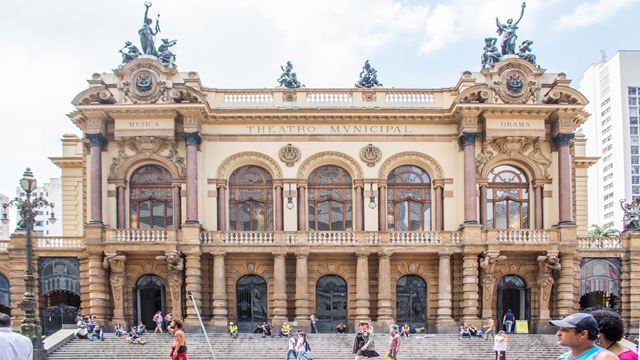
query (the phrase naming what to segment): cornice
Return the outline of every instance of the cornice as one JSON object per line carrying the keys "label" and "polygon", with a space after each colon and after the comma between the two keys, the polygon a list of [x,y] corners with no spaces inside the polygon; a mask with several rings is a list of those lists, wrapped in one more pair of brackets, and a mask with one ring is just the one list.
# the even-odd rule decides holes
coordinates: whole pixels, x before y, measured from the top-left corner
{"label": "cornice", "polygon": [[593,165],[596,164],[600,157],[575,157],[575,161],[574,162],[576,167],[581,168],[588,168]]}
{"label": "cornice", "polygon": [[50,159],[54,164],[60,168],[82,168],[84,164],[83,157],[49,157],[49,161]]}

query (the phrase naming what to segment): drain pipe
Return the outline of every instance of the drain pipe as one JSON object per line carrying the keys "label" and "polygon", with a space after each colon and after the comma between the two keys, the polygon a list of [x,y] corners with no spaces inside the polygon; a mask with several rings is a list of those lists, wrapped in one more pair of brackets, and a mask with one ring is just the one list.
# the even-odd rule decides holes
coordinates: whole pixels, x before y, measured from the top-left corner
{"label": "drain pipe", "polygon": [[187,299],[191,301],[194,308],[200,324],[202,330],[206,340],[207,341],[210,352],[213,357],[213,360],[217,360],[211,343],[207,333],[203,322],[199,311],[197,306],[190,291],[187,291]]}

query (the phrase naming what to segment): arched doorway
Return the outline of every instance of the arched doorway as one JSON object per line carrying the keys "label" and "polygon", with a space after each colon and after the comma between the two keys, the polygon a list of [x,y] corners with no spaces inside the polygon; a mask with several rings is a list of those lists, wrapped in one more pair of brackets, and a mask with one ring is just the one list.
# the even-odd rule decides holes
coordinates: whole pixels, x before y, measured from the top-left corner
{"label": "arched doorway", "polygon": [[396,321],[401,326],[406,322],[411,328],[420,327],[426,327],[426,313],[427,309],[426,300],[426,295],[427,287],[425,282],[421,277],[414,275],[406,275],[399,279],[396,286]]}
{"label": "arched doorway", "polygon": [[0,313],[4,313],[11,316],[10,309],[10,286],[9,281],[4,275],[0,274]]}
{"label": "arched doorway", "polygon": [[592,259],[581,259],[581,267],[580,306],[581,310],[593,310],[601,308],[608,308],[616,310],[620,310],[620,263],[619,259],[594,258]]}
{"label": "arched doorway", "polygon": [[503,326],[503,316],[508,310],[512,311],[516,320],[530,320],[531,300],[531,289],[527,287],[525,281],[520,277],[516,275],[504,275],[501,279],[498,285],[497,292],[497,317],[500,328]]}
{"label": "arched doorway", "polygon": [[340,322],[347,323],[348,314],[347,283],[342,277],[335,275],[327,275],[320,278],[316,284],[316,315],[318,320],[317,325],[318,332],[335,332],[336,327]]}
{"label": "arched doorway", "polygon": [[79,262],[77,258],[65,258],[43,257],[39,259],[40,309],[43,335],[49,335],[61,329],[63,324],[74,324],[76,316],[81,304],[80,296],[79,267]]}
{"label": "arched doorway", "polygon": [[133,295],[134,311],[134,318],[136,322],[143,322],[149,329],[153,329],[155,326],[153,319],[155,312],[159,310],[166,314],[166,308],[165,285],[164,280],[159,276],[152,274],[148,274],[142,276],[137,280]]}
{"label": "arched doorway", "polygon": [[256,327],[266,321],[268,317],[267,308],[267,283],[261,276],[253,275],[247,275],[242,277],[237,281],[236,288],[237,310],[237,323],[239,331],[253,331]]}

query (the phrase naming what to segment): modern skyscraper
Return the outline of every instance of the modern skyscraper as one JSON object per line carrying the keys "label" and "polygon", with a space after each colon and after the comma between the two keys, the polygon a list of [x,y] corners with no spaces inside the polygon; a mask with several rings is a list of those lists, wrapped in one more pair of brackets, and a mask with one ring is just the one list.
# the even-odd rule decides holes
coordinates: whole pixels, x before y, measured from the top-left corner
{"label": "modern skyscraper", "polygon": [[[34,224],[34,231],[37,236],[62,236],[62,226],[60,220],[53,223],[49,221],[51,214],[51,208],[44,207],[41,209],[37,209]],[[42,197],[51,203],[55,204],[54,212],[56,213],[56,217],[59,217],[61,206],[61,185],[60,178],[51,178],[49,182],[45,183],[37,188],[32,194],[32,198],[37,197]],[[26,195],[23,189],[18,187],[16,191],[18,197],[25,199]],[[18,220],[21,217],[17,216]]]}
{"label": "modern skyscraper", "polygon": [[585,109],[591,115],[581,128],[588,140],[587,145],[587,155],[599,156],[601,160],[594,166],[590,167],[588,175],[589,191],[588,198],[589,224],[603,225],[612,222],[616,228],[622,229],[623,212],[618,201],[622,199],[630,200],[640,195],[640,136],[639,132],[640,68],[640,50],[628,51],[617,51],[613,56],[587,68],[579,85],[580,92],[586,96],[590,102]]}

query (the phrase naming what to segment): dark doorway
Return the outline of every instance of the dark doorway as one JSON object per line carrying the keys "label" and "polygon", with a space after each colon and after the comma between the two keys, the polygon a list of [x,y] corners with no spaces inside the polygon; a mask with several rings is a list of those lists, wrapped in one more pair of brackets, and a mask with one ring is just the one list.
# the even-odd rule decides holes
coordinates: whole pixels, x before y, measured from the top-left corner
{"label": "dark doorway", "polygon": [[141,277],[137,282],[134,291],[134,309],[136,310],[134,318],[136,322],[143,322],[149,330],[156,327],[152,319],[154,315],[159,309],[164,315],[166,312],[165,287],[163,279],[156,275],[149,274]]}
{"label": "dark doorway", "polygon": [[11,304],[10,301],[10,285],[8,279],[4,275],[0,274],[0,313],[4,313],[11,316],[10,309]]}
{"label": "dark doorway", "polygon": [[408,275],[400,278],[397,283],[396,288],[396,313],[397,323],[401,326],[406,323],[412,328],[419,327],[426,327],[426,313],[427,309],[426,302],[426,293],[427,289],[425,281],[421,277],[414,275]]}
{"label": "dark doorway", "polygon": [[267,283],[262,277],[255,275],[246,275],[239,279],[236,286],[237,306],[237,320],[238,330],[246,332],[253,331],[259,325],[267,321]]}
{"label": "dark doorway", "polygon": [[39,300],[41,321],[44,335],[50,335],[62,328],[62,324],[75,324],[75,318],[78,313],[81,303],[80,297],[79,262],[77,258],[59,257],[41,257],[38,264],[39,282]]}
{"label": "dark doorway", "polygon": [[318,320],[317,327],[319,332],[335,332],[337,325],[341,322],[347,324],[348,313],[347,284],[343,278],[335,275],[328,275],[320,278],[316,285],[316,315]]}
{"label": "dark doorway", "polygon": [[513,313],[516,320],[530,320],[531,298],[531,293],[530,289],[526,287],[524,280],[520,277],[515,275],[504,275],[498,284],[497,295],[497,317],[500,328],[504,329],[502,319],[503,321],[503,315],[510,309]]}
{"label": "dark doorway", "polygon": [[581,295],[580,302],[580,309],[586,311],[590,311],[602,308],[608,308],[616,311],[620,311],[620,260],[613,258],[594,258],[590,259],[581,259],[581,286],[580,291]]}

